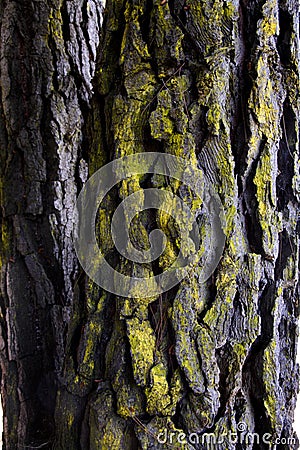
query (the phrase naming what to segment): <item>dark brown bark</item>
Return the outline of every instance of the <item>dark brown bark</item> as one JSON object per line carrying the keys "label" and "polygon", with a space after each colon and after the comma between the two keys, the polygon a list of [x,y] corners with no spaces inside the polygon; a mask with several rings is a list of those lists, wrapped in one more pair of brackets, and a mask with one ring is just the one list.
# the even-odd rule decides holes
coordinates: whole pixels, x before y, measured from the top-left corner
{"label": "dark brown bark", "polygon": [[[214,449],[269,449],[261,437],[267,433],[282,441],[275,449],[299,448],[292,426],[298,380],[298,367],[296,363],[296,332],[299,309],[299,9],[296,1],[280,0],[228,2],[172,1],[144,2],[109,0],[104,10],[98,1],[75,0],[31,1],[0,1],[1,27],[1,114],[0,128],[1,247],[1,389],[4,412],[4,448],[109,449],[166,448],[157,438],[162,431],[191,434],[213,433],[219,439],[225,431],[226,439]],[[196,161],[221,197],[226,217],[226,242],[223,256],[214,274],[202,285],[198,281],[202,261],[180,285],[155,299],[127,299],[109,294],[88,279],[79,267],[72,240],[76,223],[76,198],[87,177],[106,163],[125,154],[150,151],[163,152]],[[135,245],[143,249],[146,234],[158,225],[165,233],[170,244],[158,262],[139,269],[149,275],[165,269],[177,250],[176,226],[161,213],[141,214],[133,224]],[[110,217],[120,200],[142,186],[167,188],[191,202],[194,198],[171,181],[151,177],[125,181],[105,199],[100,217]],[[130,264],[118,256],[101,225],[99,235],[108,260],[123,272],[131,271]],[[239,423],[245,423],[249,432],[260,435],[260,443],[230,442],[229,431],[238,432]],[[174,448],[211,448],[199,439],[199,443],[171,444]],[[210,233],[204,217],[200,233]]]}

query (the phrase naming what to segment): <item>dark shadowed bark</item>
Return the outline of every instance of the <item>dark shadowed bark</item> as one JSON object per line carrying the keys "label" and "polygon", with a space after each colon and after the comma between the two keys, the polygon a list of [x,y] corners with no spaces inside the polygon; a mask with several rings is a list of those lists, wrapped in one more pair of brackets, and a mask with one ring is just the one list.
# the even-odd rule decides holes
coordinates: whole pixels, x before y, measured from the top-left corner
{"label": "dark shadowed bark", "polygon": [[[271,449],[261,438],[269,432],[278,449],[298,449],[292,426],[299,372],[295,362],[297,318],[299,311],[299,4],[292,0],[255,0],[227,1],[175,0],[163,1],[109,0],[105,7],[97,0],[1,0],[1,103],[0,137],[1,267],[1,389],[4,412],[4,448],[107,449],[157,449],[162,448]],[[89,175],[110,161],[129,154],[150,151],[168,153],[198,164],[221,198],[226,218],[224,252],[216,270],[205,283],[197,282],[204,262],[200,259],[188,278],[156,298],[124,298],[107,293],[87,278],[79,265],[72,240],[76,224],[76,198]],[[97,234],[108,261],[123,273],[132,273],[133,266],[117,253],[106,230],[113,212],[122,199],[142,188],[153,187],[172,191],[191,204],[195,215],[199,206],[190,191],[181,188],[174,180],[151,175],[127,178],[106,197],[99,210]],[[164,254],[152,264],[142,264],[138,272],[147,277],[167,269],[179,250],[176,225],[168,213],[149,211],[134,217],[132,234],[136,248],[147,248],[149,231],[159,227],[169,239]],[[230,432],[241,437],[242,425],[251,433],[257,433],[260,439],[230,439]],[[199,215],[199,227],[204,242],[211,231],[204,216]],[[211,447],[204,436],[210,432],[220,441]],[[177,441],[180,431],[192,437],[183,443]]]}

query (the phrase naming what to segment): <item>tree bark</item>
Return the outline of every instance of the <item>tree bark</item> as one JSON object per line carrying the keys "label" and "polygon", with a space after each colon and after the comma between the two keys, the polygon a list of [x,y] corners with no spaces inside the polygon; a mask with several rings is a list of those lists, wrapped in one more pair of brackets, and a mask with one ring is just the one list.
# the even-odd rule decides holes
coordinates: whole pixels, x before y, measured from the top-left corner
{"label": "tree bark", "polygon": [[[4,418],[4,448],[107,449],[211,448],[204,435],[211,432],[216,438],[215,449],[268,449],[262,437],[269,433],[276,449],[295,449],[299,447],[292,425],[299,377],[296,363],[297,323],[299,312],[299,5],[291,0],[198,1],[194,0],[150,1],[108,0],[106,6],[95,0],[0,1],[1,26],[1,136],[0,159],[1,225],[1,389]],[[86,277],[76,258],[73,241],[77,218],[76,198],[88,177],[109,161],[134,153],[151,151],[168,153],[197,163],[220,196],[225,213],[225,248],[217,269],[205,283],[198,282],[202,262],[175,288],[155,298],[121,298],[105,291]],[[150,176],[126,179],[106,197],[100,209],[97,235],[108,260],[126,274],[132,270],[130,263],[118,255],[106,228],[117,205],[128,195],[146,186],[169,190],[193,203],[193,194],[179,188],[171,179]],[[168,245],[159,260],[139,269],[148,276],[165,270],[178,250],[176,224],[165,213],[149,211],[134,218],[132,233],[136,248],[144,248],[148,233],[157,226],[167,235]],[[241,424],[260,437],[253,442],[242,438]],[[205,237],[210,231],[205,219],[200,231]],[[180,443],[179,432],[185,433],[185,443]],[[229,438],[237,434],[239,442]]]}

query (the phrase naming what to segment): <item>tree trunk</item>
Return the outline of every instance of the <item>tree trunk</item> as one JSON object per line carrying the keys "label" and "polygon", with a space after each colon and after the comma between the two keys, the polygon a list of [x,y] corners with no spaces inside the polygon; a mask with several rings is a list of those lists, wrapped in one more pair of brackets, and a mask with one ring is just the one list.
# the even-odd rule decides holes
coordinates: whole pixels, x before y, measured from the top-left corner
{"label": "tree trunk", "polygon": [[[297,319],[299,312],[299,68],[299,5],[291,0],[198,1],[194,0],[131,1],[108,0],[106,7],[96,0],[0,1],[1,26],[1,135],[0,162],[1,212],[1,388],[4,418],[4,448],[107,449],[211,448],[220,449],[270,449],[270,435],[275,449],[297,449],[299,444],[292,427],[298,381],[298,367],[295,362]],[[217,268],[205,283],[198,282],[204,261],[196,263],[191,274],[173,289],[148,299],[142,291],[137,298],[126,298],[109,293],[90,280],[81,269],[75,253],[73,239],[77,221],[76,198],[88,177],[111,160],[138,152],[165,152],[196,163],[221,199],[225,215],[225,248]],[[193,204],[193,194],[166,177],[152,176],[126,179],[105,198],[99,212],[97,234],[109,262],[126,274],[134,267],[117,253],[106,229],[117,205],[128,195],[148,186],[168,190]],[[168,214],[151,210],[134,217],[132,234],[136,248],[144,248],[148,233],[159,226],[169,242],[159,260],[139,268],[147,277],[165,270],[178,252],[177,226]],[[208,222],[198,223],[203,237],[209,234]]]}

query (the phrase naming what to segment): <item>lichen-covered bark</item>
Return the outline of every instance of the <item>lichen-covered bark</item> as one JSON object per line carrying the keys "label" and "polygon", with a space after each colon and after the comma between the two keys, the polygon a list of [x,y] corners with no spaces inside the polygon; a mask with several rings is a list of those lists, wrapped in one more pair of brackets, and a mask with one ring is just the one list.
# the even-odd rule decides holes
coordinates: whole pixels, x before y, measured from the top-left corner
{"label": "lichen-covered bark", "polygon": [[[160,444],[157,438],[162,431],[191,434],[214,433],[217,438],[227,433],[227,440],[213,447],[223,449],[270,448],[264,444],[230,442],[228,431],[238,433],[238,423],[244,423],[250,433],[270,433],[274,438],[291,438],[299,370],[295,363],[299,289],[299,25],[298,5],[290,0],[244,1],[162,1],[108,0],[104,12],[100,1],[60,1],[50,2],[1,2],[1,222],[2,240],[1,263],[1,360],[5,423],[5,448],[12,449],[24,446],[63,449],[111,449],[208,448],[208,444],[186,443]],[[86,279],[78,266],[71,241],[76,221],[75,198],[87,176],[114,158],[144,151],[159,151],[179,156],[202,169],[221,197],[226,219],[224,254],[215,272],[205,284],[197,282],[205,261],[200,258],[190,276],[174,289],[156,298],[127,299],[113,296]],[[170,190],[187,201],[196,215],[200,202],[173,180],[155,176],[136,176],[124,181],[106,197],[99,209],[98,238],[108,260],[123,273],[150,276],[166,269],[179,252],[176,225],[166,212],[146,211],[131,222],[135,247],[148,248],[148,233],[158,226],[168,238],[166,249],[157,262],[137,267],[118,256],[106,231],[118,202],[145,186]],[[198,221],[204,243],[210,237],[210,227],[202,213]],[[299,448],[296,440],[273,448]]]}

